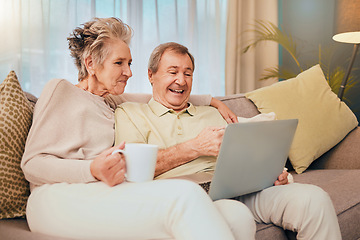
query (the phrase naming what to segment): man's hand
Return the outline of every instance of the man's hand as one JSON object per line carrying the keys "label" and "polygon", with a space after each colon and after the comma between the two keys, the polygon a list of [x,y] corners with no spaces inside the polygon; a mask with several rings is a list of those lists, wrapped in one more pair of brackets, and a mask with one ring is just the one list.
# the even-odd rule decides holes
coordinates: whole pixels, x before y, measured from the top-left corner
{"label": "man's hand", "polygon": [[119,149],[123,149],[125,145],[124,141],[118,146],[113,147],[102,152],[99,156],[94,159],[90,166],[91,174],[97,179],[105,183],[110,186],[114,186],[119,184],[123,182],[125,178],[126,167],[125,162],[124,156],[118,153],[112,155],[112,151]]}
{"label": "man's hand", "polygon": [[224,133],[224,127],[207,127],[200,132],[196,138],[187,141],[173,146],[165,149],[159,149],[158,153],[156,169],[155,170],[155,177],[163,173],[181,165],[193,160],[201,156],[218,156]]}
{"label": "man's hand", "polygon": [[216,108],[222,116],[226,121],[228,124],[233,123],[237,123],[238,121],[238,119],[236,115],[221,101],[217,99],[213,98],[212,97],[210,105]]}
{"label": "man's hand", "polygon": [[191,145],[193,149],[197,154],[198,156],[196,157],[205,156],[218,156],[223,137],[224,133],[224,127],[207,127],[201,131],[197,137],[192,140],[193,141]]}
{"label": "man's hand", "polygon": [[276,186],[280,185],[284,185],[288,184],[288,173],[286,169],[283,170],[283,171],[275,182],[274,185]]}

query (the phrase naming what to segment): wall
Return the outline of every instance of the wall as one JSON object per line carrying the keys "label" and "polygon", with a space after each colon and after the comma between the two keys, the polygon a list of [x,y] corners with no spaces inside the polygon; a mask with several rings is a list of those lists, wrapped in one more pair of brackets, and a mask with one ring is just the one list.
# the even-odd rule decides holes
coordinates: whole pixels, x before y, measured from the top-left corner
{"label": "wall", "polygon": [[[333,69],[340,66],[347,70],[353,47],[351,44],[339,43],[332,40],[334,33],[334,17],[336,0],[279,0],[279,24],[282,29],[293,36],[298,43],[299,60],[305,70],[315,64],[319,63],[319,44],[323,53],[332,52],[331,63],[330,68]],[[344,100],[357,116],[360,121],[360,73],[359,69],[360,59],[359,53],[354,64],[352,73],[356,82],[355,86],[348,90],[344,96]],[[284,51],[280,51],[280,65],[285,66],[293,70],[297,69],[296,65],[289,55]]]}

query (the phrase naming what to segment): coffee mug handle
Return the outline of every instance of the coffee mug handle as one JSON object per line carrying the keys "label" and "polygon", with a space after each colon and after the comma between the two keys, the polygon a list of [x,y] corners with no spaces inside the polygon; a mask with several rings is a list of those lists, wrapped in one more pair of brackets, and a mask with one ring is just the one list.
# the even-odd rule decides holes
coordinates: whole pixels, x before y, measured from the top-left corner
{"label": "coffee mug handle", "polygon": [[118,150],[114,150],[112,153],[113,156],[115,153],[121,153],[125,155],[125,150],[117,149]]}
{"label": "coffee mug handle", "polygon": [[[112,153],[113,156],[115,153],[120,153],[124,155],[125,155],[125,150],[117,149],[118,150],[114,150]],[[125,172],[125,180],[127,178],[127,174]]]}

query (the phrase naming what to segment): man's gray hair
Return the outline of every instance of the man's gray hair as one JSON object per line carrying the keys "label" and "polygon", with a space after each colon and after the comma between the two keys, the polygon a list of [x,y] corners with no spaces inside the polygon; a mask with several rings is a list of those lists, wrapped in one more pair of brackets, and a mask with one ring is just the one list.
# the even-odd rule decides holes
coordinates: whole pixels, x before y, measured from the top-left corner
{"label": "man's gray hair", "polygon": [[192,62],[194,72],[195,67],[194,57],[192,55],[189,51],[188,48],[180,44],[173,42],[169,42],[167,43],[161,44],[154,49],[149,59],[148,68],[150,70],[155,74],[158,70],[160,61],[162,56],[166,50],[173,51],[177,53],[185,55],[186,54],[189,56]]}

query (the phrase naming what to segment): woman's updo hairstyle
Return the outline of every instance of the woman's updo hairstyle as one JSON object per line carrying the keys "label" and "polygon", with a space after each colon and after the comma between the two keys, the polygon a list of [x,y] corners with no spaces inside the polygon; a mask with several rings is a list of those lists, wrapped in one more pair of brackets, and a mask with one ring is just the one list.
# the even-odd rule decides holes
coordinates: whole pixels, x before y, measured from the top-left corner
{"label": "woman's updo hairstyle", "polygon": [[132,36],[132,30],[127,24],[123,23],[120,19],[113,17],[109,18],[95,18],[91,21],[85,23],[80,27],[76,28],[73,32],[67,39],[69,44],[69,48],[72,56],[79,71],[78,76],[78,80],[80,81],[87,77],[88,75],[84,61],[84,59],[91,55],[94,62],[101,65],[112,49],[106,48],[106,42],[110,39],[119,39],[123,41],[127,44],[129,44]]}

